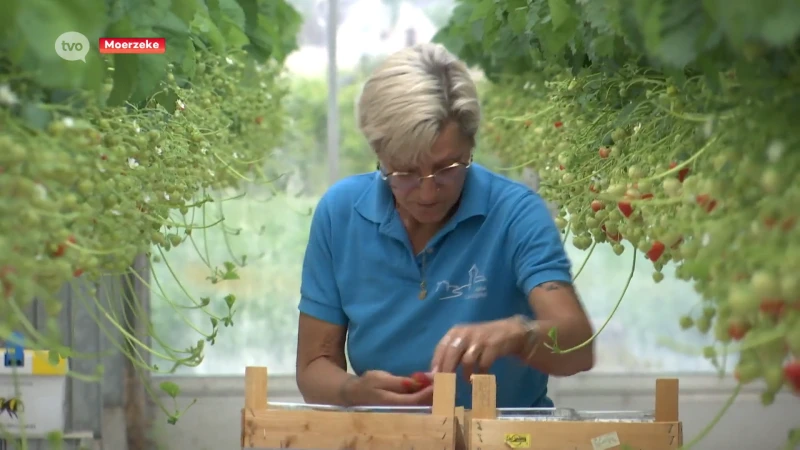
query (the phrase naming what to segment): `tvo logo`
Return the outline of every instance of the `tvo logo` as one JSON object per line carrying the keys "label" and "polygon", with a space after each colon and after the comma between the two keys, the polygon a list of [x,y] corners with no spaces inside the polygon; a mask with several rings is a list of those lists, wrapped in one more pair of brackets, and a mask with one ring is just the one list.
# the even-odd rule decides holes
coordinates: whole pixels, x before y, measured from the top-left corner
{"label": "tvo logo", "polygon": [[86,36],[78,32],[71,31],[62,34],[55,40],[55,50],[58,56],[67,61],[81,61],[86,62],[85,58],[90,49],[90,45]]}

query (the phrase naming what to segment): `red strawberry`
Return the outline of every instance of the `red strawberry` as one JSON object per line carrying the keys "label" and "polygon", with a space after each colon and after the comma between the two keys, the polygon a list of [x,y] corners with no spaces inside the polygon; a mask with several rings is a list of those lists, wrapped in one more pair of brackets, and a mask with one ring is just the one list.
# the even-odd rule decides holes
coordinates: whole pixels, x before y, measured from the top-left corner
{"label": "red strawberry", "polygon": [[699,205],[703,207],[706,211],[710,213],[715,207],[717,203],[716,200],[711,199],[709,195],[705,194],[701,194],[696,196],[696,200]]}
{"label": "red strawberry", "polygon": [[[59,257],[64,255],[68,246],[67,243],[62,243],[58,245],[56,249],[52,254],[53,257]],[[70,236],[67,240],[68,243],[75,244],[76,240],[74,236]]]}
{"label": "red strawberry", "polygon": [[782,299],[772,298],[764,298],[761,302],[759,308],[761,312],[770,316],[779,316],[783,310],[785,305]]}
{"label": "red strawberry", "polygon": [[647,253],[647,258],[654,262],[655,262],[661,257],[665,250],[665,246],[662,242],[658,241],[654,241],[650,249]]}
{"label": "red strawberry", "polygon": [[794,392],[800,394],[800,360],[794,360],[787,363],[784,367],[784,377]]}
{"label": "red strawberry", "polygon": [[419,387],[419,389],[424,389],[432,384],[432,378],[428,374],[421,372],[417,372],[413,374],[412,373],[411,377],[417,384]]}
{"label": "red strawberry", "polygon": [[742,339],[746,335],[749,330],[749,326],[745,323],[740,322],[736,321],[730,321],[728,329],[728,334],[733,340],[738,341]]}
{"label": "red strawberry", "polygon": [[623,201],[618,203],[618,208],[623,215],[627,218],[628,216],[629,218],[633,211],[633,208],[630,203],[626,201]]}
{"label": "red strawberry", "polygon": [[[683,167],[685,168],[680,169],[678,173],[678,177],[679,181],[683,182],[687,176],[689,172],[689,168],[687,167]],[[671,162],[670,165],[670,169],[673,169],[678,166],[676,162]]]}
{"label": "red strawberry", "polygon": [[603,209],[604,205],[601,201],[597,200],[593,200],[591,203],[591,207],[592,211],[597,212]]}
{"label": "red strawberry", "polygon": [[432,378],[426,374],[422,372],[416,372],[407,379],[403,380],[402,384],[405,389],[411,392],[417,392],[431,385],[432,383]]}

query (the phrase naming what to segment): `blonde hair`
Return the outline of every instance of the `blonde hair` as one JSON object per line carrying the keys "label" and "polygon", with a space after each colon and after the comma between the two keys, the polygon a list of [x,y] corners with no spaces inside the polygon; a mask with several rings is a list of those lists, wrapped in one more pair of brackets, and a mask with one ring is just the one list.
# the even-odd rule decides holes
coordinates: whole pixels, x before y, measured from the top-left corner
{"label": "blonde hair", "polygon": [[474,141],[480,122],[480,107],[475,84],[470,75],[466,66],[440,44],[426,43],[413,46],[390,55],[372,74],[365,84],[357,103],[356,114],[359,128],[377,155],[392,165],[414,164],[430,150],[442,127],[449,120],[456,121],[463,136]]}

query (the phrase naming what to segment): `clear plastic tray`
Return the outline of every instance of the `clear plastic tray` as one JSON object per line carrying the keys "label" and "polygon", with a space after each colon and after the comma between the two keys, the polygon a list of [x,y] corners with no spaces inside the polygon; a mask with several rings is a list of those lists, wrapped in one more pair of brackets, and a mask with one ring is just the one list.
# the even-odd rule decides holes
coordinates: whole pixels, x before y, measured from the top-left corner
{"label": "clear plastic tray", "polygon": [[650,411],[578,411],[579,420],[583,421],[598,422],[625,423],[633,423],[654,422],[654,412]]}
{"label": "clear plastic tray", "polygon": [[345,409],[340,406],[316,404],[295,403],[273,402],[269,402],[267,406],[271,409],[286,410],[309,411],[342,411]]}
{"label": "clear plastic tray", "polygon": [[498,420],[525,421],[571,421],[580,420],[575,410],[570,408],[497,408]]}
{"label": "clear plastic tray", "polygon": [[[515,421],[580,421],[618,423],[642,423],[654,421],[654,413],[650,411],[577,411],[571,408],[497,408],[498,420]],[[431,414],[432,407],[402,407],[380,406],[343,407],[339,406],[315,404],[270,402],[268,406],[272,409],[290,410],[360,412],[419,414]]]}
{"label": "clear plastic tray", "polygon": [[309,411],[330,411],[353,412],[393,413],[416,414],[431,414],[432,407],[397,407],[375,406],[343,407],[342,406],[315,404],[269,402],[268,404],[271,409]]}
{"label": "clear plastic tray", "polygon": [[353,407],[347,408],[347,411],[356,412],[367,412],[390,413],[417,414],[429,414],[433,411],[431,407],[388,407],[375,406],[371,407]]}

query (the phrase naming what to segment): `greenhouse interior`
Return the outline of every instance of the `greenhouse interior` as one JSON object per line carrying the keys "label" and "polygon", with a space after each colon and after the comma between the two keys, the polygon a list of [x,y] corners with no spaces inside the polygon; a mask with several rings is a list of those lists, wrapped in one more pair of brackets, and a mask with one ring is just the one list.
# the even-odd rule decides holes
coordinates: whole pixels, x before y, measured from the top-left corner
{"label": "greenhouse interior", "polygon": [[[0,450],[230,450],[243,448],[461,450],[526,449],[549,450],[800,450],[800,224],[794,225],[800,206],[800,0],[551,0],[3,0],[0,22],[0,335],[5,347],[0,404]],[[426,254],[432,270],[462,277],[425,281]],[[429,231],[419,248],[409,223]],[[442,151],[451,155],[447,167],[433,161]],[[408,256],[422,272],[407,274]],[[402,234],[392,241],[394,222]]]}

